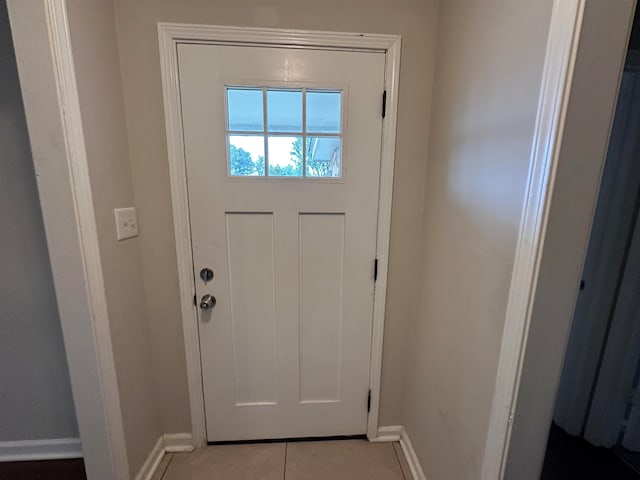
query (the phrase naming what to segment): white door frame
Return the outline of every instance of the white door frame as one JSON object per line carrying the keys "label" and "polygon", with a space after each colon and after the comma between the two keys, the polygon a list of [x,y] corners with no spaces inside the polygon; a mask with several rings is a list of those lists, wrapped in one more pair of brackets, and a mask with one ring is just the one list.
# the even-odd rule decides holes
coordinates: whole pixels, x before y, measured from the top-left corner
{"label": "white door frame", "polygon": [[495,388],[482,468],[482,480],[493,480],[502,478],[508,450],[532,312],[554,185],[560,152],[567,109],[586,0],[554,0],[546,51],[527,185],[508,299]]}
{"label": "white door frame", "polygon": [[8,6],[33,159],[66,355],[87,477],[97,480],[130,479],[129,467],[111,337],[104,282],[83,126],[65,0],[48,0],[37,2],[10,0]]}
{"label": "white door frame", "polygon": [[232,45],[267,45],[291,48],[316,48],[337,50],[385,52],[386,56],[385,75],[385,86],[387,102],[386,115],[383,122],[376,253],[378,261],[378,275],[375,287],[370,376],[371,403],[367,426],[367,437],[377,437],[387,279],[397,115],[401,38],[395,35],[386,35],[236,27],[159,23],[158,30],[171,191],[178,271],[191,415],[193,442],[196,447],[206,446],[205,411],[197,321],[197,309],[193,301],[195,293],[187,185],[178,72],[177,44],[182,43],[201,43]]}
{"label": "white door frame", "polygon": [[636,0],[621,0],[616,2],[587,1],[585,5],[578,48],[562,137],[558,144],[560,158],[555,176],[548,220],[545,224],[544,243],[537,281],[537,290],[531,300],[524,361],[521,366],[513,429],[510,434],[505,472],[508,478],[536,479],[542,468],[555,401],[577,296],[605,157],[633,19]]}
{"label": "white door frame", "polygon": [[[581,268],[565,249],[584,257],[597,189],[598,178],[606,151],[606,140],[601,151],[598,144],[595,153],[574,148],[577,143],[595,148],[594,142],[584,142],[583,135],[600,138],[609,135],[601,130],[610,126],[615,98],[609,106],[609,84],[603,85],[605,100],[596,102],[597,108],[577,110],[576,103],[590,103],[595,91],[583,88],[597,69],[584,68],[586,64],[596,64],[604,58],[612,59],[606,66],[607,75],[595,76],[600,81],[610,82],[622,67],[616,60],[624,54],[612,50],[629,31],[615,32],[615,43],[602,45],[601,39],[612,26],[619,27],[621,18],[628,17],[630,31],[635,0],[620,2],[615,9],[600,8],[600,14],[611,13],[610,18],[600,19],[591,14],[590,22],[582,22],[594,4],[583,0],[554,0],[532,149],[529,175],[510,288],[493,401],[482,467],[482,480],[494,480],[503,478],[512,440],[514,418],[527,417],[524,422],[531,427],[544,424],[545,439],[551,422],[552,408],[545,408],[553,403],[560,375],[566,342],[564,334],[571,322],[573,308],[563,308],[575,304]],[[546,404],[532,413],[516,407],[520,388],[524,378],[531,384],[533,374],[540,375],[535,378],[537,402]],[[549,325],[539,325],[540,317],[533,317],[538,286],[548,296],[548,282],[557,290],[554,306],[546,311]],[[541,444],[535,439],[527,438],[527,445],[518,445],[533,462],[543,458],[546,442]],[[531,331],[540,343],[541,327],[546,335],[556,335],[552,346],[543,351],[539,344],[527,351]],[[525,352],[530,365],[546,357],[544,373],[525,371]],[[586,177],[575,181],[567,176],[569,169],[579,167],[588,170]],[[569,236],[556,227],[563,222],[575,229]],[[541,270],[541,265],[553,258],[554,271]],[[567,208],[571,202],[580,202],[580,208]],[[553,283],[551,276],[560,277],[563,283]],[[569,240],[559,245],[557,236]],[[568,218],[580,216],[581,224]],[[576,159],[587,159],[588,164],[581,164]],[[591,117],[586,122],[584,117],[586,111]]]}

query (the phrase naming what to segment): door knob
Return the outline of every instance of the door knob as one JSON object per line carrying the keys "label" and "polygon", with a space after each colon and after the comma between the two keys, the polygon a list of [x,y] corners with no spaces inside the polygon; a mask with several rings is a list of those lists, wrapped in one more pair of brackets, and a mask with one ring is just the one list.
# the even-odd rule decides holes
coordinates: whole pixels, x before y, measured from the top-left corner
{"label": "door knob", "polygon": [[200,307],[202,310],[206,310],[214,308],[216,304],[216,299],[213,295],[209,294],[205,294],[202,298],[200,302]]}

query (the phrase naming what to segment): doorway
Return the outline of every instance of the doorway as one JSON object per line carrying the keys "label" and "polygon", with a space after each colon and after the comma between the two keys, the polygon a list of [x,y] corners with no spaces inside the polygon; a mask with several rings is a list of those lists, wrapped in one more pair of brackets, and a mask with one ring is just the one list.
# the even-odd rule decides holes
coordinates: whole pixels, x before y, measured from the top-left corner
{"label": "doorway", "polygon": [[399,36],[361,35],[163,24],[159,26],[175,227],[186,347],[194,443],[357,435],[376,436],[392,186],[399,51]]}
{"label": "doorway", "polygon": [[640,229],[638,225],[640,200],[640,164],[637,157],[640,152],[640,56],[640,24],[637,11],[621,82],[616,111],[581,283],[557,398],[542,479],[564,478],[568,475],[584,478],[640,478],[640,413],[637,400],[638,378],[640,374],[640,325],[637,320],[640,312],[637,300],[640,294]]}

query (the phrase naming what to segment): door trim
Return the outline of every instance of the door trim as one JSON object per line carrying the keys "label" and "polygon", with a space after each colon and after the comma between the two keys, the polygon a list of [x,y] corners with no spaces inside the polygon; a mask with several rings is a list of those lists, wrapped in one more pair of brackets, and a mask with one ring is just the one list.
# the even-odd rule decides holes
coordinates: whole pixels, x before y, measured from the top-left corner
{"label": "door trim", "polygon": [[399,35],[388,35],[216,26],[169,23],[158,23],[158,32],[172,203],[182,317],[193,437],[194,445],[200,447],[206,445],[205,411],[197,320],[197,308],[193,302],[195,293],[187,185],[178,72],[177,44],[182,43],[202,43],[236,45],[268,45],[292,48],[317,48],[355,51],[384,52],[386,56],[385,70],[386,114],[383,120],[376,253],[378,261],[378,273],[374,294],[370,376],[371,403],[367,423],[367,436],[372,439],[377,436],[388,264],[397,118],[401,39]]}
{"label": "door trim", "polygon": [[516,407],[517,399],[541,261],[564,129],[585,5],[585,0],[554,0],[548,37],[526,190],[510,287],[493,399],[482,467],[482,480],[491,480],[503,478]]}
{"label": "door trim", "polygon": [[7,4],[19,72],[33,162],[37,178],[37,185],[55,291],[80,438],[56,439],[26,442],[7,442],[0,447],[30,456],[55,458],[83,456],[87,477],[97,479],[130,479],[129,462],[122,415],[105,288],[81,108],[65,0],[47,0],[39,2],[26,2],[11,0]]}

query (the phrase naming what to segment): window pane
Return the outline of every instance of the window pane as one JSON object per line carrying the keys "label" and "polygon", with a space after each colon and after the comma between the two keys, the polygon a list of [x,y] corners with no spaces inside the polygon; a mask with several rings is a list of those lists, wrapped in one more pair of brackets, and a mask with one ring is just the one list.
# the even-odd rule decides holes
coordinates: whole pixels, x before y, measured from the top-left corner
{"label": "window pane", "polygon": [[231,176],[265,176],[264,136],[236,135],[228,135],[229,153],[229,172]]}
{"label": "window pane", "polygon": [[302,137],[293,137],[271,136],[268,139],[269,167],[269,176],[302,176],[303,151],[302,146]]}
{"label": "window pane", "polygon": [[273,132],[288,132],[295,133],[302,132],[302,92],[294,90],[267,90],[267,103],[268,131]]}
{"label": "window pane", "polygon": [[227,95],[228,123],[228,130],[233,131],[264,131],[263,105],[263,93],[261,89],[231,88],[227,88]]}
{"label": "window pane", "polygon": [[308,132],[325,133],[340,133],[341,129],[341,92],[307,91],[306,98],[306,128]]}
{"label": "window pane", "polygon": [[341,177],[341,137],[307,137],[307,150],[306,175],[310,177]]}

